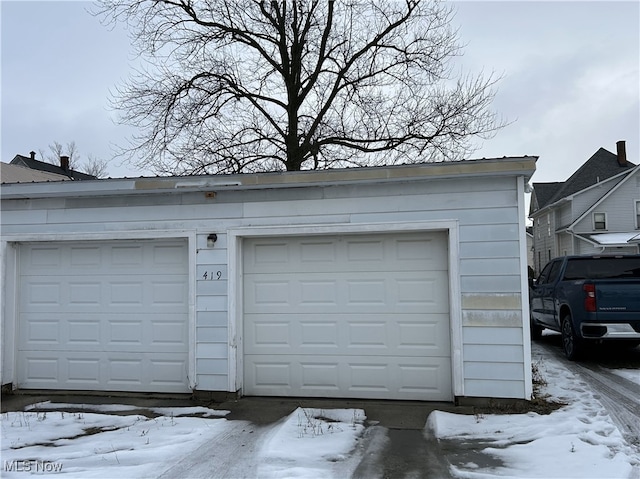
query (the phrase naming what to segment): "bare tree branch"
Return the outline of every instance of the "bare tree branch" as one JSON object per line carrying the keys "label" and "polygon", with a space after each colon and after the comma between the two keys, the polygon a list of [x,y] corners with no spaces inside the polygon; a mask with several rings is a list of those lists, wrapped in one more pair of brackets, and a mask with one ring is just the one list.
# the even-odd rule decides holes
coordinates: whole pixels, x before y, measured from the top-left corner
{"label": "bare tree branch", "polygon": [[68,142],[65,147],[59,142],[55,141],[48,146],[48,151],[44,151],[43,149],[39,149],[40,158],[45,162],[60,166],[60,156],[68,156],[69,160],[69,168],[73,170],[81,171],[87,174],[92,175],[98,178],[105,178],[108,174],[107,169],[108,161],[97,158],[89,154],[87,160],[83,162],[75,141]]}
{"label": "bare tree branch", "polygon": [[135,45],[146,64],[114,92],[113,104],[120,112],[122,122],[137,126],[139,132],[121,152],[138,166],[163,174],[217,173],[307,169],[456,160],[470,153],[473,137],[489,138],[504,125],[490,109],[498,79],[493,76],[453,74],[451,60],[462,54],[455,29],[451,28],[453,8],[439,1],[406,0],[402,1],[370,0],[337,2],[314,0],[98,0],[95,12],[106,23],[127,22]]}

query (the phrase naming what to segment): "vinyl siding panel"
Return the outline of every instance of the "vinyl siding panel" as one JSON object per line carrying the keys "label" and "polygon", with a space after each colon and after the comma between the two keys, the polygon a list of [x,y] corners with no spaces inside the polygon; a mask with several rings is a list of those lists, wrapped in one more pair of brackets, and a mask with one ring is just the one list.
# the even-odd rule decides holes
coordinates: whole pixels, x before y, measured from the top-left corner
{"label": "vinyl siding panel", "polygon": [[[469,225],[475,225],[498,224],[502,222],[505,224],[512,224],[518,221],[517,212],[514,208],[508,207],[497,207],[490,209],[485,209],[480,205],[476,208],[467,208],[456,211],[456,217],[462,224]],[[365,223],[387,221],[422,221],[427,217],[432,220],[447,220],[452,219],[452,212],[448,209],[435,210],[402,212],[404,211],[354,214],[350,215],[352,221]]]}
{"label": "vinyl siding panel", "polygon": [[524,381],[506,381],[498,380],[476,379],[467,379],[465,382],[465,391],[468,396],[502,398],[510,398],[517,397],[517,395],[525,386]]}
{"label": "vinyl siding panel", "polygon": [[475,344],[465,345],[464,356],[469,363],[473,362],[480,363],[494,362],[495,363],[509,361],[512,363],[517,363],[521,360],[523,353],[523,348],[519,345],[505,345],[498,349],[491,345]]}
{"label": "vinyl siding panel", "polygon": [[561,226],[565,226],[569,224],[573,221],[572,212],[572,204],[570,203],[561,205],[557,212],[558,224]]}
{"label": "vinyl siding panel", "polygon": [[[607,222],[607,231],[612,232],[620,232],[633,231],[636,229],[635,212],[635,205],[634,200],[640,199],[640,185],[637,183],[640,178],[640,174],[636,173],[633,177],[630,178],[622,184],[598,205],[594,207],[593,211],[602,212],[606,212]],[[592,214],[591,212],[576,224],[575,231],[580,232],[593,232]]]}
{"label": "vinyl siding panel", "polygon": [[228,327],[229,319],[226,311],[203,311],[201,310],[196,313],[196,326],[201,327]]}
{"label": "vinyl siding panel", "polygon": [[568,255],[573,254],[573,240],[571,235],[567,233],[560,233],[557,235],[558,243],[558,249],[559,255]]}
{"label": "vinyl siding panel", "polygon": [[500,328],[488,327],[465,327],[463,331],[464,345],[464,371],[465,391],[468,396],[491,397],[517,397],[513,394],[524,386],[523,376],[524,374],[523,363],[519,360],[522,356],[522,330],[518,327],[504,327]]}
{"label": "vinyl siding panel", "polygon": [[573,219],[574,221],[587,211],[592,206],[599,200],[605,196],[621,179],[614,179],[601,183],[596,186],[575,194],[572,200],[572,206],[574,218]]}

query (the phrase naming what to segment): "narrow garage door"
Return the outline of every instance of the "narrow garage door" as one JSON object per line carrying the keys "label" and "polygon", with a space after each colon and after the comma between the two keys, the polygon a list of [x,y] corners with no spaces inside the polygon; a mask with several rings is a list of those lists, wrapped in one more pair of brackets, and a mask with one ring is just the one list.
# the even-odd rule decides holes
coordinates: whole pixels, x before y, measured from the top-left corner
{"label": "narrow garage door", "polygon": [[124,241],[104,242],[22,244],[19,251],[20,263],[18,342],[18,384],[20,388],[152,392],[188,392],[188,336],[187,319],[188,263],[186,241],[173,239],[158,241]]}
{"label": "narrow garage door", "polygon": [[243,248],[244,288],[244,395],[260,395],[429,400],[448,400],[452,399],[447,257],[447,238],[445,232],[429,233],[358,235],[246,239]]}

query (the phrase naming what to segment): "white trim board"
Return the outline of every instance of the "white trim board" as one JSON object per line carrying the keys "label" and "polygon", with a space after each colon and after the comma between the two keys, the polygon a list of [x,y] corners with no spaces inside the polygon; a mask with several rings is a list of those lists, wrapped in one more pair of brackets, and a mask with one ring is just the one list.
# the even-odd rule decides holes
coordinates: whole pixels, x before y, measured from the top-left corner
{"label": "white trim board", "polygon": [[451,341],[452,380],[454,397],[464,396],[461,291],[459,281],[459,225],[457,220],[444,220],[440,221],[384,223],[351,223],[291,226],[242,227],[229,229],[227,233],[228,237],[228,247],[229,288],[228,292],[229,330],[229,393],[243,390],[243,348],[242,343],[243,301],[241,284],[243,280],[242,249],[241,243],[243,238],[250,237],[308,236],[319,235],[408,232],[413,231],[444,231],[448,233],[450,315]]}

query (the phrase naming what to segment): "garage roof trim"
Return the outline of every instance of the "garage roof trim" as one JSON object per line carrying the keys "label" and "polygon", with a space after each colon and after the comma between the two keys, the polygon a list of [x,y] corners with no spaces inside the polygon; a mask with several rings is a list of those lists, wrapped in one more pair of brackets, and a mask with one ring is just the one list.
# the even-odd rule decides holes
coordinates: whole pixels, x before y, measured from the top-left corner
{"label": "garage roof trim", "polygon": [[418,180],[454,177],[521,175],[528,181],[535,171],[536,156],[522,156],[490,159],[429,163],[379,167],[369,167],[341,169],[222,175],[123,178],[88,180],[76,182],[13,184],[2,184],[2,199],[10,199],[46,197],[104,196],[159,193],[201,191],[280,188],[310,186],[322,186],[355,183],[369,183]]}

